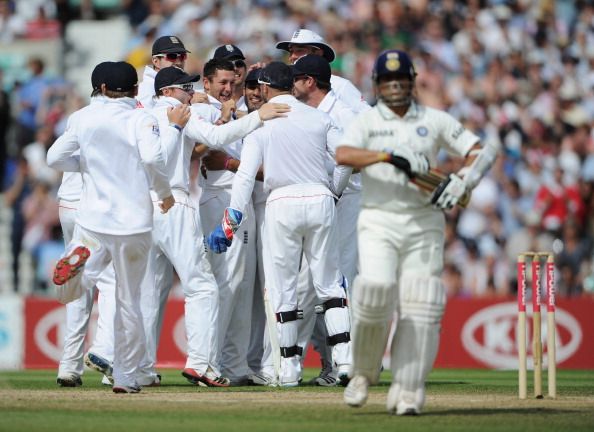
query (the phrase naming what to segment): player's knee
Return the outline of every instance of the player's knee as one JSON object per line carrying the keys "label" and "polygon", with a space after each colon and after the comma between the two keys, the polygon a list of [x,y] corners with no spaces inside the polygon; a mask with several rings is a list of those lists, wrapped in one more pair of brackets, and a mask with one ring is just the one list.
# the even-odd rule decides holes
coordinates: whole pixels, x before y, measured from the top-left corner
{"label": "player's knee", "polygon": [[399,301],[401,318],[409,318],[415,321],[431,324],[437,324],[440,322],[444,312],[446,301],[445,289],[440,278],[435,276],[420,276],[405,274],[400,277]]}
{"label": "player's knee", "polygon": [[395,285],[370,280],[361,276],[357,276],[353,285],[352,308],[354,317],[365,322],[374,322],[383,323],[388,320],[393,311],[394,305],[394,298],[396,290]]}

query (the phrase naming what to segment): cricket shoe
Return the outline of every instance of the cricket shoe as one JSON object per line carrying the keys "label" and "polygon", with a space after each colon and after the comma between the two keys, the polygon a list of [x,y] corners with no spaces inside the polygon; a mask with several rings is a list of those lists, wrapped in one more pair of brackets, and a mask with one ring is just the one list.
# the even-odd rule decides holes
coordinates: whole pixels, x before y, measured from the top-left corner
{"label": "cricket shoe", "polygon": [[278,386],[278,382],[271,376],[263,372],[258,372],[260,373],[253,374],[248,377],[248,385],[255,386],[265,386],[274,387]]}
{"label": "cricket shoe", "polygon": [[157,376],[148,377],[148,379],[144,380],[138,380],[139,385],[144,388],[145,387],[160,387],[161,385],[161,375],[155,375]]}
{"label": "cricket shoe", "polygon": [[413,416],[420,415],[421,411],[421,407],[424,403],[425,396],[424,395],[424,389],[420,389],[416,392],[402,391],[399,383],[392,383],[387,398],[387,404],[386,404],[388,413],[400,416]]}
{"label": "cricket shoe", "polygon": [[352,407],[362,407],[366,403],[368,396],[368,392],[369,382],[367,378],[361,375],[357,375],[351,379],[349,383],[345,389],[343,397],[346,404]]}
{"label": "cricket shoe", "polygon": [[56,383],[61,387],[78,387],[83,385],[81,377],[77,374],[73,373],[66,373],[58,376]]}
{"label": "cricket shoe", "polygon": [[313,385],[327,387],[333,387],[337,385],[337,379],[332,368],[332,364],[321,359],[322,367],[321,371],[320,371],[319,375],[310,380],[309,383]]}
{"label": "cricket shoe", "polygon": [[112,366],[110,362],[104,358],[89,351],[84,357],[84,362],[87,367],[105,375],[113,384],[113,376],[112,378],[113,371]]}
{"label": "cricket shoe", "polygon": [[209,387],[230,387],[230,380],[227,378],[222,376],[218,376],[210,366],[209,366],[204,374],[202,374],[191,368],[187,368],[182,371],[182,375],[191,383],[197,385],[203,384]]}
{"label": "cricket shoe", "polygon": [[53,276],[53,282],[57,285],[62,285],[64,284],[78,274],[81,270],[90,256],[90,252],[89,249],[83,246],[78,246],[68,255],[57,262]]}
{"label": "cricket shoe", "polygon": [[119,385],[114,385],[112,388],[113,393],[122,394],[126,393],[131,394],[138,393],[142,390],[140,386],[129,386]]}

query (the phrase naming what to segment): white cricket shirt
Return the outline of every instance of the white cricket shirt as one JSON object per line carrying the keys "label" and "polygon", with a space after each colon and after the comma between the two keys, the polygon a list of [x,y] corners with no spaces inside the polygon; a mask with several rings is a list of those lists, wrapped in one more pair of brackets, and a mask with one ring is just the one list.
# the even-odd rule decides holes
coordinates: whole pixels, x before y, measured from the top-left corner
{"label": "white cricket shirt", "polygon": [[[61,183],[57,193],[58,200],[73,201],[80,201],[82,190],[82,176],[80,172],[64,172],[63,174]],[[81,110],[78,110],[70,115],[67,121],[66,131],[71,130],[71,124],[76,123],[78,114]],[[106,98],[100,95],[99,96],[95,96],[90,99],[89,105],[101,104],[105,102]],[[84,110],[86,106],[81,109]]]}
{"label": "white cricket shirt", "polygon": [[[341,145],[380,151],[389,151],[402,146],[408,146],[425,155],[428,159],[431,167],[436,166],[438,153],[441,148],[453,155],[465,156],[472,147],[479,139],[476,135],[465,129],[461,123],[446,112],[412,103],[406,115],[402,118],[393,113],[381,100],[374,108],[356,117],[341,139]],[[362,169],[362,208],[375,208],[393,212],[412,210],[430,205],[430,194],[421,190],[407,179],[407,175],[388,163],[377,163]]]}
{"label": "white cricket shirt", "polygon": [[[149,186],[156,191],[159,200],[171,195],[160,144],[158,123],[154,117],[141,109],[136,109],[136,100],[132,98],[107,99],[104,104],[93,104],[82,110],[68,131],[57,140],[48,152],[48,165],[64,171],[81,171],[83,179],[83,188],[76,222],[84,228],[96,232],[113,235],[128,235],[151,231],[153,218],[153,206],[149,192]],[[74,154],[80,149],[80,157]]]}
{"label": "white cricket shirt", "polygon": [[143,74],[143,78],[139,85],[138,90],[138,94],[136,98],[141,104],[143,108],[149,109],[153,108],[155,104],[155,100],[152,98],[155,96],[154,83],[157,72],[153,67],[149,66],[145,66]]}
{"label": "white cricket shirt", "polygon": [[[199,112],[200,108],[192,104],[190,119],[183,130],[183,134],[178,134],[174,140],[162,138],[162,143],[164,158],[166,162],[166,171],[170,178],[170,184],[172,188],[181,189],[188,193],[190,182],[189,170],[192,152],[196,142],[202,143],[213,149],[220,149],[230,143],[234,142],[248,133],[258,128],[262,123],[257,112],[251,114],[237,121],[218,126],[213,125],[210,121],[202,117]],[[168,124],[167,109],[181,103],[176,98],[160,96],[157,100],[155,107],[151,112],[158,120],[160,129],[170,131],[175,129]]]}
{"label": "white cricket shirt", "polygon": [[231,207],[243,212],[250,200],[257,170],[263,164],[265,173],[264,188],[266,192],[282,187],[297,184],[317,184],[327,186],[334,194],[341,194],[347,184],[351,169],[339,166],[335,169],[334,182],[330,184],[325,164],[328,151],[333,157],[341,133],[328,115],[299,101],[291,95],[280,95],[268,100],[272,103],[287,103],[292,109],[286,116],[267,121],[262,128],[245,137],[241,157],[241,163],[233,181]]}
{"label": "white cricket shirt", "polygon": [[[356,115],[356,112],[335,96],[333,89],[325,95],[317,109],[326,113],[330,116],[335,125],[341,130],[341,134],[350,124]],[[351,175],[349,182],[343,193],[348,193],[359,192],[361,189],[361,175],[357,173]],[[329,167],[329,173],[333,173],[334,167],[336,166],[335,159],[328,157]]]}
{"label": "white cricket shirt", "polygon": [[361,93],[348,79],[335,75],[331,75],[330,83],[336,97],[357,113],[365,112],[371,108],[367,102],[363,98]]}

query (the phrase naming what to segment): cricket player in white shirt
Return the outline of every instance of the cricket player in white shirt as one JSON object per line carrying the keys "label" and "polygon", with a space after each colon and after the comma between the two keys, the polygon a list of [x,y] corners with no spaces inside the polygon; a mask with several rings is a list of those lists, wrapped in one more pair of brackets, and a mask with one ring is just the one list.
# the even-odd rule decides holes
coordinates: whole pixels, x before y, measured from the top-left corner
{"label": "cricket player in white shirt", "polygon": [[151,65],[145,66],[142,81],[139,86],[137,99],[143,107],[149,109],[153,107],[155,103],[154,98],[155,94],[154,87],[154,79],[159,70],[168,67],[175,66],[183,70],[189,51],[185,47],[182,41],[176,36],[163,36],[154,41],[152,48]]}
{"label": "cricket player in white shirt", "polygon": [[141,390],[137,380],[138,367],[145,349],[145,342],[140,305],[140,288],[146,267],[151,238],[153,208],[148,188],[155,190],[163,212],[167,212],[174,202],[161,150],[157,120],[143,110],[136,110],[137,78],[135,69],[129,63],[117,62],[110,65],[100,89],[107,98],[103,104],[89,106],[78,115],[78,120],[48,151],[48,165],[61,171],[81,172],[83,177],[83,190],[73,238],[67,248],[67,254],[56,266],[56,274],[67,282],[82,270],[81,281],[84,287],[91,286],[112,260],[116,276],[114,339],[113,392],[118,393],[137,393]]}
{"label": "cricket player in white shirt", "polygon": [[264,68],[259,79],[264,100],[290,104],[291,110],[286,119],[273,120],[244,140],[239,169],[234,179],[230,207],[225,210],[223,222],[208,237],[208,245],[215,253],[223,253],[231,244],[234,235],[242,221],[245,209],[249,204],[256,174],[262,164],[265,173],[264,188],[271,191],[267,201],[264,231],[264,259],[266,283],[276,313],[281,359],[279,382],[281,386],[297,386],[301,373],[301,350],[297,343],[297,320],[300,314],[297,302],[296,286],[302,252],[309,262],[317,294],[326,308],[325,318],[334,360],[340,371],[347,369],[350,355],[350,324],[345,292],[341,286],[341,278],[338,268],[338,251],[336,247],[335,200],[346,186],[352,170],[337,167],[332,183],[328,179],[325,164],[327,152],[334,153],[333,145],[338,139],[339,130],[332,124],[330,117],[298,101],[290,94],[293,84],[291,67],[279,62],[272,62]]}
{"label": "cricket player in white shirt", "polygon": [[[373,78],[379,102],[373,109],[357,117],[346,131],[337,150],[337,162],[362,170],[362,201],[358,224],[359,256],[359,274],[355,280],[352,293],[353,325],[353,360],[350,383],[345,390],[344,399],[349,406],[359,407],[366,402],[369,385],[378,381],[380,366],[395,305],[397,316],[396,332],[391,344],[392,383],[387,399],[387,411],[398,415],[416,415],[421,412],[425,399],[424,386],[438,350],[440,325],[445,306],[446,296],[441,280],[443,261],[445,218],[442,210],[452,208],[464,194],[475,187],[494,161],[496,153],[490,146],[481,147],[477,136],[464,128],[461,123],[445,112],[419,105],[412,100],[416,73],[408,54],[397,50],[387,50],[379,55],[374,65]],[[439,149],[465,158],[464,167],[456,174],[451,174],[432,195],[420,189],[408,179],[427,172],[430,164],[436,164]]]}
{"label": "cricket player in white shirt", "polygon": [[[293,93],[297,99],[330,115],[333,122],[342,131],[351,123],[356,114],[352,109],[336,97],[331,87],[331,70],[329,62],[322,56],[308,54],[298,59],[292,67],[295,77]],[[299,345],[305,349],[311,337],[315,349],[320,352],[322,363],[321,374],[312,381],[317,385],[332,386],[337,384],[337,373],[331,361],[331,351],[326,342],[325,326],[323,324],[323,309],[317,314],[313,314],[312,302],[317,301],[306,261],[304,261],[298,284],[299,301],[304,311],[304,318],[299,325]],[[361,183],[360,174],[353,174],[336,207],[338,231],[339,267],[348,284],[352,284],[356,274],[358,253],[357,255],[356,226],[359,211]],[[328,157],[327,168],[331,176],[336,164],[333,158]],[[339,384],[347,385],[346,380]]]}
{"label": "cricket player in white shirt", "polygon": [[[205,252],[199,213],[189,198],[191,154],[197,141],[213,148],[219,148],[244,136],[262,125],[262,121],[281,115],[289,107],[269,103],[258,111],[236,122],[215,126],[201,118],[192,106],[189,121],[175,140],[162,140],[166,169],[176,204],[165,216],[155,208],[152,241],[151,262],[147,272],[149,281],[154,283],[155,289],[146,288],[143,293],[142,308],[147,341],[148,364],[143,362],[141,382],[157,384],[158,378],[154,369],[157,343],[166,300],[173,281],[162,276],[171,274],[173,266],[179,276],[185,296],[185,318],[188,356],[183,375],[193,383],[216,387],[229,386],[229,380],[221,375],[216,364],[218,341],[217,323],[219,307],[218,288]],[[151,112],[158,120],[160,129],[169,127],[168,111],[174,107],[189,103],[194,92],[192,83],[198,81],[200,75],[189,75],[174,66],[159,70],[155,78],[156,105]]]}
{"label": "cricket player in white shirt", "polygon": [[[249,372],[247,361],[251,315],[251,308],[245,305],[252,303],[256,266],[256,229],[252,203],[244,209],[249,216],[237,235],[243,240],[235,242],[224,256],[209,254],[213,272],[219,286],[220,309],[219,320],[220,352],[218,359],[223,374],[230,377],[233,385],[242,385],[247,383]],[[221,215],[230,202],[232,182],[235,174],[226,170],[204,170],[200,182],[202,193],[200,200],[200,213],[204,232],[209,233],[219,224]],[[221,109],[230,104],[236,108],[234,97],[235,81],[236,74],[235,67],[231,61],[220,58],[214,58],[205,63],[203,81],[211,106]],[[242,141],[238,140],[224,147],[225,152],[235,158],[240,159]],[[233,119],[230,123],[238,121]]]}
{"label": "cricket player in white shirt", "polygon": [[[292,36],[291,40],[278,42],[276,48],[289,52],[289,62],[293,64],[301,57],[309,54],[323,56],[329,63],[333,62],[336,56],[334,51],[331,46],[327,44],[321,36],[311,30],[305,29],[298,29]],[[357,113],[363,112],[369,110],[369,106],[362,96],[361,92],[347,79],[336,75],[332,75],[330,82],[335,95],[339,99],[352,109]]]}
{"label": "cricket player in white shirt", "polygon": [[[83,291],[82,296],[66,304],[66,333],[64,338],[63,353],[59,365],[57,383],[63,387],[76,387],[82,385],[84,343],[93,306],[95,289]],[[109,380],[112,374],[113,348],[113,319],[115,311],[114,297],[115,283],[115,277],[113,266],[109,265],[97,281],[96,286],[98,293],[98,315],[97,326],[92,346],[84,357],[85,363],[90,367],[104,374],[103,383],[111,385]],[[80,173],[68,172],[63,175],[62,182],[58,191],[59,205],[59,215],[64,237],[65,245],[69,245],[73,234],[77,212],[79,207],[82,188],[82,177]],[[101,93],[104,72],[109,69],[109,62],[104,62],[97,65],[91,75],[92,89],[90,104],[100,104],[104,103],[105,98]],[[77,119],[78,113],[74,113],[68,118],[67,130]],[[80,288],[76,288],[72,290],[80,293]],[[64,293],[60,288],[58,294]]]}

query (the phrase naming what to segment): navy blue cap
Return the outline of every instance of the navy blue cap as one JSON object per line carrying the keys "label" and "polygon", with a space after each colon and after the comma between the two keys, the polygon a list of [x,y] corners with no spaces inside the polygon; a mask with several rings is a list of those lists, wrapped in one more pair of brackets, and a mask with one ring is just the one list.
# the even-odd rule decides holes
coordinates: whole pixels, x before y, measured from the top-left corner
{"label": "navy blue cap", "polygon": [[213,54],[213,58],[219,58],[229,60],[236,60],[238,59],[245,60],[245,57],[240,49],[236,45],[226,44],[228,45],[223,45],[217,48]]}
{"label": "navy blue cap", "polygon": [[91,81],[93,90],[100,90],[101,84],[105,83],[105,77],[109,70],[110,65],[114,62],[104,62],[97,64],[92,72]]}
{"label": "navy blue cap", "polygon": [[201,76],[198,74],[194,75],[190,75],[181,69],[175,66],[171,66],[159,70],[155,77],[154,83],[154,87],[156,94],[160,90],[171,85],[184,84],[195,82],[199,80]]}
{"label": "navy blue cap", "polygon": [[135,69],[131,64],[121,61],[119,62],[106,62],[109,63],[105,67],[104,83],[107,89],[113,91],[126,92],[134,89],[138,83],[138,77]]}
{"label": "navy blue cap", "polygon": [[374,81],[378,81],[379,78],[385,75],[403,75],[409,77],[412,81],[416,74],[414,67],[410,58],[406,52],[393,49],[383,51],[377,58],[374,64],[372,77]]}
{"label": "navy blue cap", "polygon": [[262,68],[256,68],[251,70],[250,70],[247,75],[245,81],[246,85],[249,81],[249,83],[258,82],[259,79],[261,74]]}
{"label": "navy blue cap", "polygon": [[152,49],[152,55],[172,53],[186,53],[190,52],[185,47],[181,40],[175,36],[162,36],[156,40],[153,44]]}
{"label": "navy blue cap", "polygon": [[307,55],[300,58],[291,66],[294,76],[306,75],[314,77],[319,81],[325,83],[330,83],[331,75],[331,69],[329,61],[322,56],[314,55]]}
{"label": "navy blue cap", "polygon": [[294,76],[291,67],[281,62],[276,61],[270,63],[264,68],[262,70],[258,82],[261,84],[266,84],[275,89],[288,91],[292,89],[294,81]]}

